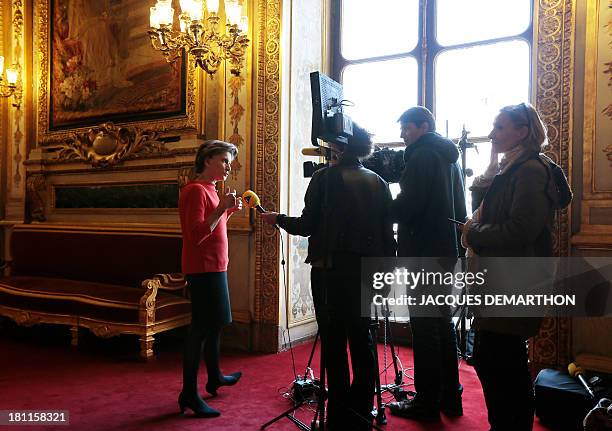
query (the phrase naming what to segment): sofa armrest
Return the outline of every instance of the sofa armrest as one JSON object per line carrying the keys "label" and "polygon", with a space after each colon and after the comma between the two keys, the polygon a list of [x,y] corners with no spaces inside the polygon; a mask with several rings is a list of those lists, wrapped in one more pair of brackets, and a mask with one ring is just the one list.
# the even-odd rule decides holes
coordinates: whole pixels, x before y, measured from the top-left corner
{"label": "sofa armrest", "polygon": [[0,259],[0,275],[9,276],[10,276],[10,272],[12,263],[12,260],[6,260]]}
{"label": "sofa armrest", "polygon": [[145,324],[152,324],[155,320],[155,309],[158,290],[163,290],[173,292],[179,292],[181,296],[186,297],[186,284],[183,274],[177,273],[171,274],[155,274],[152,278],[144,280],[140,285],[146,290],[140,299],[139,314],[140,323]]}
{"label": "sofa armrest", "polygon": [[169,274],[156,274],[152,277],[160,281],[159,288],[163,290],[170,291],[182,291],[183,294],[185,290],[187,285],[187,284],[183,274],[181,273],[173,273]]}

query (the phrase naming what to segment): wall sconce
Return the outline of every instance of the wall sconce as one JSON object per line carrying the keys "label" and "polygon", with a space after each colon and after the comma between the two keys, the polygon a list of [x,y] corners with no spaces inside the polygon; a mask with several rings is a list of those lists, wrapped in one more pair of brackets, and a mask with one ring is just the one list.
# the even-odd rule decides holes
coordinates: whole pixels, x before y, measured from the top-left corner
{"label": "wall sconce", "polygon": [[179,16],[180,28],[174,28],[174,10],[172,6],[172,0],[157,0],[156,6],[150,8],[150,28],[148,32],[153,48],[162,52],[168,62],[172,62],[180,57],[183,49],[195,58],[196,66],[200,67],[211,76],[215,74],[222,60],[229,60],[231,64],[230,71],[233,75],[239,75],[244,62],[249,41],[246,35],[248,28],[248,17],[242,15],[242,7],[237,0],[225,0],[225,10],[227,18],[226,32],[222,34],[217,30],[219,19],[218,13],[219,5],[219,0],[207,0],[205,8],[202,0],[180,0],[181,12]]}
{"label": "wall sconce", "polygon": [[[0,55],[0,97],[9,97],[19,92],[17,84],[19,71],[17,66],[13,66],[6,69],[6,81],[3,77],[4,65],[4,57]],[[19,107],[16,96],[13,106]]]}

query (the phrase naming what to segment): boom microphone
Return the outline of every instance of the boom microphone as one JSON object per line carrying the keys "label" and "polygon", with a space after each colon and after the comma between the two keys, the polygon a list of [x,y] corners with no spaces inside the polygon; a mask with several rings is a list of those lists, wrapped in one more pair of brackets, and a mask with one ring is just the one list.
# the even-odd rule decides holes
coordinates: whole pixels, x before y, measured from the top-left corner
{"label": "boom microphone", "polygon": [[320,157],[324,156],[324,153],[321,147],[311,147],[307,148],[303,148],[301,151],[302,155],[307,156],[313,156]]}
{"label": "boom microphone", "polygon": [[568,373],[573,377],[577,378],[588,393],[592,399],[595,399],[595,395],[590,387],[587,382],[583,375],[584,371],[581,367],[579,367],[574,363],[570,363],[568,366]]}

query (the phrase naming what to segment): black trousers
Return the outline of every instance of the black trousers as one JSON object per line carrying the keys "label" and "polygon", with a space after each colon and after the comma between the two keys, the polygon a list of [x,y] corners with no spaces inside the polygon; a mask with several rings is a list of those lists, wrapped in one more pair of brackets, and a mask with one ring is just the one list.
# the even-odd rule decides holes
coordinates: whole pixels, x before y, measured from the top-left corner
{"label": "black trousers", "polygon": [[[328,397],[327,416],[329,426],[334,429],[369,430],[375,389],[375,352],[373,343],[369,330],[370,318],[360,316],[360,280],[359,259],[355,266],[332,269],[311,268],[311,284],[327,375]],[[347,351],[347,341],[350,350],[353,379],[351,383]]]}
{"label": "black trousers", "polygon": [[213,273],[190,274],[186,276],[191,299],[192,319],[185,342],[183,362],[183,391],[186,396],[197,396],[197,378],[201,354],[203,349],[209,381],[218,382],[222,377],[219,364],[220,348],[220,336],[223,325],[231,322],[231,310],[230,306],[226,272]]}
{"label": "black trousers", "polygon": [[520,336],[502,334],[485,331],[476,331],[473,357],[476,371],[482,386],[488,411],[488,419],[492,431],[532,431],[534,416],[534,390],[533,383],[528,366],[528,353],[526,339]]}
{"label": "black trousers", "polygon": [[414,374],[415,389],[420,400],[435,407],[446,400],[453,400],[458,396],[459,384],[458,365],[457,342],[455,328],[450,316],[446,317],[411,317],[410,322],[413,338]]}

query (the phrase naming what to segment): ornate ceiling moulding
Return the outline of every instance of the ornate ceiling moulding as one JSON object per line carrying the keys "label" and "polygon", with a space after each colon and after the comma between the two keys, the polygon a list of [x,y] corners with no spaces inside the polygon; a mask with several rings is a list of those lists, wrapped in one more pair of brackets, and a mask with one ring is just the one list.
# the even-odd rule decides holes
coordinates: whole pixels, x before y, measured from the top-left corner
{"label": "ornate ceiling moulding", "polygon": [[158,132],[150,130],[145,130],[135,127],[116,126],[112,123],[106,123],[82,132],[74,132],[60,145],[48,149],[52,156],[45,162],[56,162],[83,161],[89,163],[94,167],[110,167],[131,159],[155,156],[163,156],[171,153],[166,147]]}

